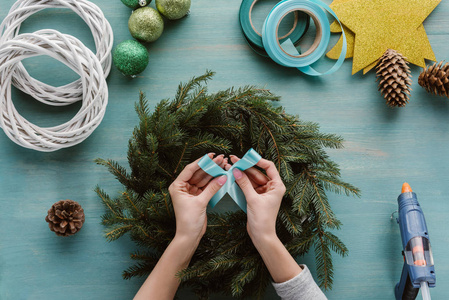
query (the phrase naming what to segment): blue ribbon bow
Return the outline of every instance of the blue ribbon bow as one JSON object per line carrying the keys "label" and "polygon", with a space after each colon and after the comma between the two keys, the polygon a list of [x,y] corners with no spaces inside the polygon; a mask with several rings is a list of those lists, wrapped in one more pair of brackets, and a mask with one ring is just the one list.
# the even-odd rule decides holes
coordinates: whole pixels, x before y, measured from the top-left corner
{"label": "blue ribbon bow", "polygon": [[217,177],[223,175],[227,175],[227,181],[214,196],[210,199],[209,205],[213,208],[227,193],[242,210],[246,213],[247,205],[245,196],[243,192],[237,184],[236,184],[234,176],[232,171],[235,167],[242,171],[252,167],[259,162],[262,157],[253,149],[251,148],[246,154],[227,171],[222,168],[215,163],[207,154],[199,161],[198,165],[207,173],[213,177]]}

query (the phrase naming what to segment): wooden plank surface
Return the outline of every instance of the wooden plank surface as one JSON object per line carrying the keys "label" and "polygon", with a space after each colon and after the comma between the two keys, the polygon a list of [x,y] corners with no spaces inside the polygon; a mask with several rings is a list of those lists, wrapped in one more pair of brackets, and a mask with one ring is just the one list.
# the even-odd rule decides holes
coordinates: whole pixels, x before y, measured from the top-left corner
{"label": "wooden plank surface", "polygon": [[[235,85],[252,84],[264,86],[283,97],[281,103],[289,113],[299,114],[303,119],[319,122],[323,131],[343,135],[346,149],[330,152],[332,158],[341,165],[343,178],[361,188],[363,194],[361,199],[330,195],[331,205],[344,224],[338,234],[350,249],[349,257],[335,257],[335,282],[333,290],[325,293],[331,299],[393,299],[393,287],[399,279],[402,264],[399,228],[389,217],[397,207],[396,200],[403,182],[408,181],[417,193],[426,217],[433,248],[438,284],[431,292],[433,299],[447,299],[444,283],[449,281],[449,257],[445,254],[449,236],[445,227],[449,209],[449,165],[447,161],[449,144],[449,100],[429,95],[416,83],[420,68],[413,67],[413,90],[410,104],[404,109],[388,109],[377,90],[374,74],[351,76],[351,61],[347,61],[336,74],[321,78],[312,78],[282,67],[253,53],[245,43],[238,25],[239,0],[221,1],[193,0],[191,16],[176,22],[168,23],[162,36],[157,42],[149,45],[150,63],[146,71],[134,80],[126,79],[114,68],[108,79],[110,96],[107,112],[103,122],[90,138],[80,145],[54,153],[40,153],[18,147],[0,132],[0,299],[131,299],[143,280],[123,281],[121,271],[130,265],[129,253],[135,245],[126,238],[108,244],[102,235],[101,216],[104,210],[93,189],[97,183],[112,194],[120,192],[120,188],[115,179],[102,168],[92,162],[97,157],[116,159],[125,165],[127,142],[137,121],[133,108],[140,89],[145,92],[152,106],[163,98],[172,97],[178,83],[209,69],[216,71],[217,75],[210,85],[212,91]],[[61,199],[72,199],[81,203],[86,213],[86,222],[81,232],[70,238],[59,238],[48,230],[44,217],[52,204]],[[88,27],[71,11],[49,9],[36,14],[23,24],[22,33],[44,28],[52,28],[77,36],[93,50],[94,46]],[[41,126],[55,125],[70,119],[81,106],[55,108],[46,106],[19,92],[13,91],[14,103],[25,117]],[[443,0],[424,25],[438,60],[449,60],[447,47],[449,39],[449,2]],[[45,82],[58,85],[68,82],[78,77],[71,70],[51,59],[45,57],[23,61],[31,74]],[[104,12],[114,31],[115,44],[130,38],[126,23],[131,11],[118,0],[110,1],[93,0]],[[255,12],[258,25],[262,24],[263,16],[276,1],[271,0]],[[0,20],[5,17],[14,0],[0,0]],[[314,271],[313,254],[298,260],[307,263]],[[181,293],[181,299],[196,299],[188,291]],[[271,289],[265,299],[278,299]],[[331,64],[325,59],[322,68]],[[212,299],[229,299],[218,295]]]}

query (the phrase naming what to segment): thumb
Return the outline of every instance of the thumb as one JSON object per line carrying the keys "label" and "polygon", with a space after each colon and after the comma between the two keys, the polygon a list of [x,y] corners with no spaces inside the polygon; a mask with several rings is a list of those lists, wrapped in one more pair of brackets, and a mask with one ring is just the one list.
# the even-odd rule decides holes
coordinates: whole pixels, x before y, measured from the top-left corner
{"label": "thumb", "polygon": [[209,201],[218,191],[224,184],[227,180],[227,175],[223,175],[219,177],[212,180],[203,191],[200,195],[200,197],[206,201]]}
{"label": "thumb", "polygon": [[239,186],[243,192],[246,198],[253,196],[256,193],[248,177],[245,173],[240,170],[236,168],[233,169],[233,174],[236,181],[236,182]]}

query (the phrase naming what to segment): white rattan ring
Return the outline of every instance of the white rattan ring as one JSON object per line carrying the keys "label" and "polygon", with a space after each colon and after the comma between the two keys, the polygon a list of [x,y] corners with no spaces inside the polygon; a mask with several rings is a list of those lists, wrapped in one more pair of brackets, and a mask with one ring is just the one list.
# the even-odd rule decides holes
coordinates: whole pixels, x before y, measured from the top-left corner
{"label": "white rattan ring", "polygon": [[[103,70],[99,60],[82,42],[72,36],[63,34],[54,30],[43,30],[33,33],[28,33],[17,35],[13,39],[3,42],[0,46],[0,125],[8,137],[20,146],[44,152],[49,152],[76,145],[86,139],[102,121],[108,101],[108,89]],[[82,99],[82,106],[78,113],[69,121],[58,126],[45,128],[32,124],[18,113],[13,104],[11,97],[11,85],[14,72],[20,65],[20,60],[41,55],[47,55],[54,58],[63,63],[80,75],[80,79]]]}
{"label": "white rattan ring", "polygon": [[[113,33],[109,23],[98,6],[87,0],[18,0],[11,8],[8,14],[0,25],[0,44],[4,43],[18,35],[22,22],[32,15],[46,8],[69,8],[79,15],[91,29],[96,47],[96,55],[102,66],[105,78],[108,76],[111,66],[111,51],[113,44]],[[23,65],[19,63],[13,75],[12,82],[16,87],[43,103],[55,106],[59,106],[68,105],[81,100],[83,97],[82,92],[83,88],[80,79],[69,84],[59,87],[55,87],[44,83],[31,77]]]}

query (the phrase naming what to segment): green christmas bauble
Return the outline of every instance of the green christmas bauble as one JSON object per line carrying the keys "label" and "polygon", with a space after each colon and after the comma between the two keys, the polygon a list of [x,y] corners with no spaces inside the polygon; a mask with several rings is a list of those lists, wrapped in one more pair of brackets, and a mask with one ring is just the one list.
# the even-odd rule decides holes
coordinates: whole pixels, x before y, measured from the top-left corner
{"label": "green christmas bauble", "polygon": [[163,15],[168,19],[173,20],[179,19],[185,16],[188,12],[190,8],[191,4],[191,0],[156,0],[156,6],[159,12]]}
{"label": "green christmas bauble", "polygon": [[129,30],[132,36],[137,39],[144,42],[152,42],[157,40],[161,35],[163,31],[164,27],[164,23],[162,18],[158,11],[152,8],[148,7],[144,7],[138,9],[133,12],[129,19],[128,24]]}
{"label": "green christmas bauble", "polygon": [[146,6],[152,1],[150,0],[121,0],[123,4],[133,9],[137,9],[137,8]]}
{"label": "green christmas bauble", "polygon": [[123,42],[116,46],[113,52],[113,60],[115,65],[119,71],[128,76],[134,76],[144,71],[147,66],[149,62],[149,55],[147,49],[143,45],[138,42],[134,40],[128,40]]}

